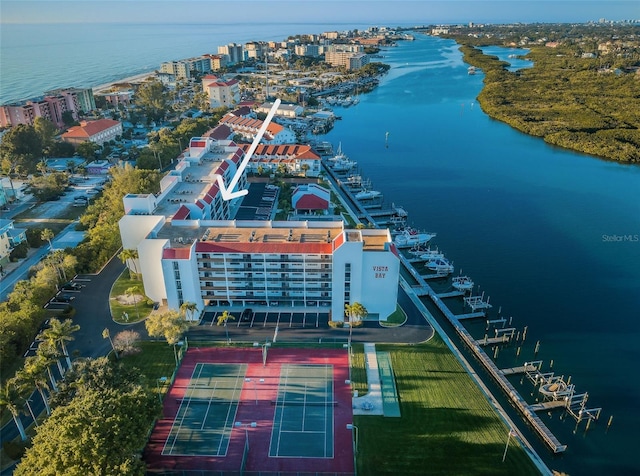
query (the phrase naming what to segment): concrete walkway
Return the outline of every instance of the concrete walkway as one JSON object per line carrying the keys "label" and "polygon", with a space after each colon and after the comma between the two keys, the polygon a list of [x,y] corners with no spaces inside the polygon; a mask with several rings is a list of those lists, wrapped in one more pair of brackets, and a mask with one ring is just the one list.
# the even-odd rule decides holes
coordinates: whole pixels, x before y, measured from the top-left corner
{"label": "concrete walkway", "polygon": [[371,343],[364,343],[365,363],[368,385],[368,393],[361,397],[355,397],[352,399],[353,415],[384,415],[383,411],[381,387],[376,353],[375,344]]}

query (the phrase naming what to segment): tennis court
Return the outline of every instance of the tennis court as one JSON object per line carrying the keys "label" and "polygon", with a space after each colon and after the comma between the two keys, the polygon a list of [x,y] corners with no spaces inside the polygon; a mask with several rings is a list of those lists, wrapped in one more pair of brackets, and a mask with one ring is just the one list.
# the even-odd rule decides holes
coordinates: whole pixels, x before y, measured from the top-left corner
{"label": "tennis court", "polygon": [[266,360],[260,346],[249,348],[189,348],[183,359],[174,380],[163,401],[163,416],[156,424],[144,452],[148,474],[234,474],[258,472],[271,473],[326,473],[353,475],[353,432],[346,426],[353,422],[347,351],[343,349],[320,348],[304,349],[270,347]]}
{"label": "tennis court", "polygon": [[163,449],[162,455],[196,455],[217,456],[226,455],[240,398],[240,394],[247,368],[247,364],[235,364],[197,363],[194,369],[183,396],[179,401],[179,407],[173,424]]}
{"label": "tennis court", "polygon": [[333,365],[306,365],[286,364],[281,366],[280,379],[269,453],[269,457],[333,458],[333,412],[335,403],[333,393]]}

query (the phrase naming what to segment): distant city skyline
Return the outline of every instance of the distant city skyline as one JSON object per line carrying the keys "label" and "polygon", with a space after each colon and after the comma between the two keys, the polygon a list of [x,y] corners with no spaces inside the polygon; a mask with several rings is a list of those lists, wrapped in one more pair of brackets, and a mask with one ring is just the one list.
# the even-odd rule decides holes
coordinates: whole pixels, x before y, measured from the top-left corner
{"label": "distant city skyline", "polygon": [[342,24],[414,25],[440,23],[585,22],[603,19],[616,21],[625,20],[640,20],[640,3],[636,0],[592,1],[570,0],[488,0],[484,1],[460,0],[403,0],[399,1],[379,0],[316,1],[292,0],[215,1],[197,0],[81,0],[3,0],[0,4],[0,23],[194,23],[253,24],[262,22],[275,23],[335,23],[337,28]]}

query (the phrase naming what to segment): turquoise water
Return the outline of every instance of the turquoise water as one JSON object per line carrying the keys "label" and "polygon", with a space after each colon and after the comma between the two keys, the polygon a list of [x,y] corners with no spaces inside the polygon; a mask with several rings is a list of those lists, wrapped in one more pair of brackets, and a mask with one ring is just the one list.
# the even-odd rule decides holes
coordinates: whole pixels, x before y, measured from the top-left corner
{"label": "turquoise water", "polygon": [[[471,276],[494,305],[520,329],[528,325],[528,346],[523,347],[520,362],[533,359],[533,345],[540,339],[539,360],[554,361],[553,372],[571,377],[579,392],[589,391],[589,407],[603,407],[601,420],[584,435],[584,426],[574,435],[574,420],[560,422],[557,414],[543,416],[559,439],[569,447],[566,455],[553,459],[543,447],[539,451],[552,467],[573,474],[628,474],[640,472],[640,465],[635,454],[636,431],[639,426],[640,379],[635,368],[640,361],[640,213],[640,166],[626,166],[555,148],[487,117],[474,100],[482,88],[482,74],[470,76],[454,42],[421,36],[382,53],[393,68],[377,90],[361,97],[359,106],[336,111],[343,118],[326,137],[357,162],[364,177],[370,178],[375,188],[384,193],[386,202],[403,206],[408,212],[411,225],[439,233],[434,241],[458,269]],[[516,358],[507,352],[497,361],[500,367],[511,367]],[[610,430],[604,432],[609,415],[615,416]]]}

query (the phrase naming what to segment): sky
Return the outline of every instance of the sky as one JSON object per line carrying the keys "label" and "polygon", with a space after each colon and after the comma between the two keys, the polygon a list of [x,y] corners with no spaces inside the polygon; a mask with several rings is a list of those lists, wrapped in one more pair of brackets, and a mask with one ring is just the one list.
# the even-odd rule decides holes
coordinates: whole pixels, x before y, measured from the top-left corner
{"label": "sky", "polygon": [[640,0],[450,0],[323,0],[224,0],[42,0],[1,0],[0,5],[0,23],[255,23],[262,22],[277,23],[359,23],[382,24],[389,26],[443,23],[578,22],[596,21],[603,18],[610,20],[640,20]]}

